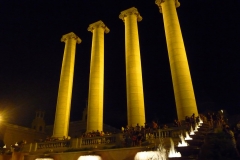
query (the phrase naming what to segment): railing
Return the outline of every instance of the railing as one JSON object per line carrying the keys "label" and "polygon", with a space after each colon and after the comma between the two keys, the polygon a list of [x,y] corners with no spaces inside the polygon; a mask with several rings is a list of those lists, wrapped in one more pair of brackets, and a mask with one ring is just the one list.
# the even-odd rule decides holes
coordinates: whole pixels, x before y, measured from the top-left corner
{"label": "railing", "polygon": [[70,140],[62,140],[60,141],[52,141],[40,143],[37,143],[37,149],[43,149],[50,148],[54,148],[69,147],[70,145]]}
{"label": "railing", "polygon": [[179,137],[179,136],[181,133],[184,134],[186,134],[184,133],[188,130],[187,129],[186,127],[172,127],[174,128],[163,129],[159,129],[156,131],[154,131],[152,135],[150,134],[146,135],[146,139],[149,138],[166,138],[170,137],[174,138]]}
{"label": "railing", "polygon": [[111,144],[116,142],[116,136],[114,135],[112,136],[108,136],[96,137],[86,138],[82,138],[81,146],[82,145],[87,145],[102,144]]}
{"label": "railing", "polygon": [[[106,145],[120,144],[124,142],[123,135],[121,134],[112,134],[114,135],[101,136],[95,137],[73,138],[70,140],[61,140],[45,142],[27,144],[25,145],[23,150],[27,152],[43,152],[47,150],[63,150],[66,148],[86,148],[103,147]],[[164,138],[173,137],[171,138],[179,137],[180,133],[184,133],[188,130],[187,129],[186,127],[174,127],[176,128],[162,129],[157,129],[159,130],[153,132],[153,134],[149,134],[145,137],[150,143],[154,143],[156,137],[157,138]]]}
{"label": "railing", "polygon": [[185,136],[186,131],[190,130],[186,127],[175,127],[177,128],[173,128],[170,133],[171,133],[171,136],[169,137],[175,138],[179,138],[179,135],[184,134]]}
{"label": "railing", "polygon": [[104,136],[84,138],[74,138],[70,140],[61,140],[44,142],[36,143],[32,143],[24,145],[22,151],[27,152],[40,152],[56,150],[62,150],[65,148],[88,148],[95,147],[100,145],[103,146],[109,144],[116,144],[117,142],[117,137],[119,137],[119,134],[113,134],[115,135],[110,135]]}

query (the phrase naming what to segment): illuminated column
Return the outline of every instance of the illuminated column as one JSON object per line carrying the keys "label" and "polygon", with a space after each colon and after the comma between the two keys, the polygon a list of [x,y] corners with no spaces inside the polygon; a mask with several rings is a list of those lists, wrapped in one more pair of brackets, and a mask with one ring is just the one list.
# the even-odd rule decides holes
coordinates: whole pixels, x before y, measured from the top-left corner
{"label": "illuminated column", "polygon": [[94,23],[89,25],[88,30],[92,32],[93,33],[92,40],[91,60],[90,69],[89,86],[88,105],[87,126],[87,132],[95,131],[97,130],[102,131],[103,129],[103,100],[104,78],[104,32],[107,33],[110,31],[105,24],[101,21],[98,21]]}
{"label": "illuminated column", "polygon": [[156,0],[155,2],[159,7],[160,11],[163,15],[164,25],[167,44],[169,58],[172,77],[174,91],[177,111],[179,121],[180,120],[184,120],[186,116],[191,116],[194,112],[197,117],[198,113],[195,97],[190,73],[187,58],[183,40],[179,22],[177,13],[175,8],[180,6],[179,0]]}
{"label": "illuminated column", "polygon": [[138,11],[135,7],[131,8],[121,12],[119,16],[119,18],[123,20],[125,25],[125,53],[126,69],[126,73],[127,95],[127,107],[128,121],[128,125],[136,126],[138,122],[139,126],[144,126],[145,120],[144,98],[143,90],[142,73],[139,42],[138,31],[137,21],[141,21],[142,19]]}
{"label": "illuminated column", "polygon": [[58,137],[62,138],[63,136],[67,137],[68,135],[69,124],[70,112],[71,101],[72,95],[73,77],[74,71],[75,55],[76,47],[76,43],[81,43],[81,39],[76,35],[72,32],[62,36],[61,41],[61,42],[65,42],[64,56],[63,57],[61,73],[59,85],[58,96],[56,109],[54,125],[53,133],[53,137]]}

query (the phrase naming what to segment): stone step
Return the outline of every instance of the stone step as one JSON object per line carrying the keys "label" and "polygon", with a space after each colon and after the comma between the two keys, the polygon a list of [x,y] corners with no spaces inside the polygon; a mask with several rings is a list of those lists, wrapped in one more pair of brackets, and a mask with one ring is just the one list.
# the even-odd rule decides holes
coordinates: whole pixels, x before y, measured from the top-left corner
{"label": "stone step", "polygon": [[[175,147],[175,149],[176,151],[181,153],[182,157],[179,157],[169,158],[169,160],[197,160],[198,158],[199,153],[201,149],[201,147],[204,143],[205,136],[209,133],[210,129],[209,130],[209,125],[207,123],[203,123],[202,126],[201,125],[199,129],[198,127],[198,132],[193,132],[196,134],[194,135],[188,135],[194,140],[184,140],[190,145],[186,147]],[[176,141],[177,142],[175,138],[175,145],[176,143],[177,145]],[[186,136],[185,134],[182,135]],[[180,143],[180,138],[179,141]]]}
{"label": "stone step", "polygon": [[197,160],[198,158],[197,157],[193,157],[189,156],[190,157],[177,157],[167,158],[170,160]]}
{"label": "stone step", "polygon": [[194,146],[201,147],[203,145],[204,141],[205,140],[196,140],[192,139],[194,140],[186,140],[186,141],[190,146]]}
{"label": "stone step", "polygon": [[203,131],[199,132],[199,135],[207,136],[206,135],[211,131]]}
{"label": "stone step", "polygon": [[205,130],[209,130],[211,128],[207,127],[201,127],[198,129]]}
{"label": "stone step", "polygon": [[204,135],[200,133],[196,133],[195,135],[190,135],[191,138],[193,138],[193,140],[199,139],[203,140],[205,136],[206,135]]}
{"label": "stone step", "polygon": [[181,153],[182,157],[187,157],[192,156],[190,157],[195,157],[199,154],[200,150],[200,147],[192,146],[188,146],[186,147],[175,147],[176,151]]}

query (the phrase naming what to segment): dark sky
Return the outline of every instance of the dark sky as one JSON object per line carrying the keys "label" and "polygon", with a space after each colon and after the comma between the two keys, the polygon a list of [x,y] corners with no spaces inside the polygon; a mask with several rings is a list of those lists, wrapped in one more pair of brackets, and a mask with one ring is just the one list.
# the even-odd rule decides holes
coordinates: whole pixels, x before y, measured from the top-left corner
{"label": "dark sky", "polygon": [[[74,78],[71,114],[72,121],[81,119],[88,95],[88,86],[92,33],[87,31],[88,25],[101,19],[109,27],[110,33],[105,35],[105,76],[104,99],[104,123],[118,127],[127,124],[126,103],[126,92],[124,30],[124,23],[118,17],[120,12],[133,6],[137,8],[143,18],[138,24],[142,65],[146,118],[148,122],[154,119],[162,123],[173,120],[176,116],[175,104],[169,63],[162,17],[154,0],[84,0],[66,1],[62,0],[56,1],[37,0],[33,1],[21,0],[0,0],[0,35],[1,39],[0,48],[0,112],[4,117],[5,121],[25,126],[29,126],[35,115],[35,110],[42,109],[46,111],[46,124],[53,124],[55,113],[59,80],[64,48],[64,43],[60,42],[61,36],[72,31],[82,39],[82,43],[77,45]],[[198,109],[201,113],[209,110],[225,109],[230,114],[236,114],[240,112],[240,62],[240,0],[179,0],[181,5],[177,10],[181,27],[192,78]]]}

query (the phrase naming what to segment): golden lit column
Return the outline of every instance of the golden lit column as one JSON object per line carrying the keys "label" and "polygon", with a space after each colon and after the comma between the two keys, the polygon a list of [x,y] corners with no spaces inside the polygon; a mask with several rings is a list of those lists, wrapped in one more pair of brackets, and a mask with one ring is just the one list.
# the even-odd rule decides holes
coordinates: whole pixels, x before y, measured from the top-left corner
{"label": "golden lit column", "polygon": [[177,111],[178,119],[180,120],[184,120],[186,116],[191,116],[194,112],[197,117],[198,113],[195,97],[190,73],[185,49],[181,31],[177,13],[175,8],[180,6],[179,0],[156,0],[155,2],[159,7],[160,11],[163,15],[164,25],[167,44],[169,58],[172,77],[174,91]]}
{"label": "golden lit column", "polygon": [[123,20],[125,25],[125,52],[126,70],[126,74],[127,96],[127,109],[128,121],[128,125],[136,126],[138,122],[139,126],[144,126],[145,120],[144,98],[143,89],[142,75],[142,71],[140,53],[139,39],[138,32],[138,27],[137,22],[142,20],[142,18],[139,13],[137,9],[134,7],[131,8],[121,12],[119,16],[119,18]]}
{"label": "golden lit column", "polygon": [[69,124],[70,112],[72,93],[73,79],[74,71],[75,55],[76,47],[76,43],[81,43],[81,39],[76,35],[72,32],[62,36],[61,41],[61,42],[65,42],[64,56],[63,57],[61,73],[59,85],[58,96],[56,109],[54,125],[53,133],[53,137],[60,137],[60,138],[64,136],[67,137],[68,135]]}
{"label": "golden lit column", "polygon": [[87,126],[87,132],[95,131],[97,130],[102,131],[103,129],[103,110],[104,78],[104,33],[108,33],[110,31],[105,24],[101,21],[98,21],[94,23],[89,25],[88,30],[92,32],[93,33],[92,40],[91,58],[90,69],[89,85],[88,104]]}

